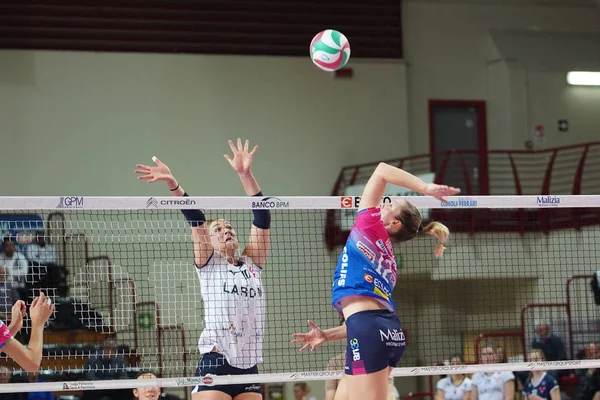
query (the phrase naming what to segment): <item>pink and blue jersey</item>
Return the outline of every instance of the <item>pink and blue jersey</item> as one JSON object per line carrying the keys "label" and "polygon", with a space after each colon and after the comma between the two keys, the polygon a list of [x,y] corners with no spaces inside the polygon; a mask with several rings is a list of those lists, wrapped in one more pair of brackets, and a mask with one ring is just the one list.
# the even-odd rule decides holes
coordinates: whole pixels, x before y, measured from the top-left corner
{"label": "pink and blue jersey", "polygon": [[0,320],[0,349],[3,348],[6,343],[11,339],[12,339],[12,335],[4,322]]}
{"label": "pink and blue jersey", "polygon": [[335,272],[332,293],[332,302],[334,307],[341,312],[340,302],[343,298],[351,296],[362,296],[373,297],[385,305],[388,310],[395,312],[395,305],[391,295],[397,279],[397,266],[391,241],[382,221],[380,207],[360,210],[357,214],[356,221],[351,231],[345,246],[338,260]]}

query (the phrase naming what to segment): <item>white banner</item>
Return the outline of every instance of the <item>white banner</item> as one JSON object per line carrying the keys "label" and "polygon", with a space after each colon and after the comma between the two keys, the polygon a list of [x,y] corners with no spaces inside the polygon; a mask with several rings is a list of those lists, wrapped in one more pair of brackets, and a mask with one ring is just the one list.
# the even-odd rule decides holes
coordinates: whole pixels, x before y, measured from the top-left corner
{"label": "white banner", "polygon": [[[237,210],[266,209],[277,210],[293,209],[306,210],[333,210],[358,209],[360,196],[296,196],[284,197],[268,196],[260,198],[254,197],[174,197],[170,196],[158,197],[115,197],[57,196],[55,197],[0,197],[0,210],[137,210],[218,209]],[[453,196],[447,198],[448,202],[444,204],[431,197],[405,195],[407,196],[386,196],[382,201],[390,201],[394,199],[402,199],[412,202],[418,209],[441,209],[472,208],[483,209],[487,208],[504,209],[572,208],[600,208],[600,195],[579,195],[509,196]]]}
{"label": "white banner", "polygon": [[[0,385],[0,393],[19,393],[57,391],[104,390],[113,389],[128,389],[158,386],[162,388],[180,387],[225,385],[234,384],[251,384],[255,382],[270,383],[305,381],[318,381],[330,379],[340,379],[343,375],[344,371],[308,371],[304,372],[297,372],[237,375],[219,375],[191,377],[144,379],[106,380],[100,381],[48,382],[26,383],[12,383]],[[456,373],[465,374],[472,374],[480,372],[487,372],[548,370],[587,369],[600,367],[600,360],[569,360],[565,361],[528,362],[518,363],[461,365],[453,366],[408,367],[394,368],[390,375],[395,377],[416,376],[425,376]]]}

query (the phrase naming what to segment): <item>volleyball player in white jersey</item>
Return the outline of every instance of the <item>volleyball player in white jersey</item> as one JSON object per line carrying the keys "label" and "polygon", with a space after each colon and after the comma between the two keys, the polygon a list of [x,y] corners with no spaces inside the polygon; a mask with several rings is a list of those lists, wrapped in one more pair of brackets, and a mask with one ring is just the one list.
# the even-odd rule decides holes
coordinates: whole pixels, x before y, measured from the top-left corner
{"label": "volleyball player in white jersey", "polygon": [[[511,372],[504,371],[502,372],[485,373],[481,372],[477,373],[472,376],[472,383],[471,400],[514,400],[515,390],[515,375]],[[498,350],[495,346],[487,345],[481,349],[480,358],[482,364],[488,364],[495,363],[498,359],[497,354]]]}
{"label": "volleyball player in white jersey", "polygon": [[[470,400],[470,395],[472,388],[472,381],[465,374],[453,374],[439,380],[436,386],[435,400]],[[453,356],[450,360],[450,365],[462,365],[463,363],[461,357],[457,356]]]}
{"label": "volleyball player in white jersey", "polygon": [[[207,221],[201,210],[181,210],[191,226],[195,260],[195,269],[199,279],[204,303],[204,318],[205,326],[198,343],[201,356],[195,376],[258,374],[257,364],[263,361],[262,349],[265,314],[265,297],[261,279],[262,269],[265,265],[270,245],[270,214],[268,210],[253,210],[254,218],[248,243],[244,251],[239,256],[237,235],[231,223],[222,219]],[[198,386],[193,389],[192,400],[261,400],[261,384],[250,384],[213,386]],[[239,138],[236,145],[228,141],[234,157],[224,156],[237,173],[248,196],[263,196],[259,186],[251,172],[252,159],[258,147],[249,152],[247,140],[244,146]],[[155,166],[137,165],[139,178],[150,182],[165,181],[174,196],[188,196],[165,164],[154,157]]]}

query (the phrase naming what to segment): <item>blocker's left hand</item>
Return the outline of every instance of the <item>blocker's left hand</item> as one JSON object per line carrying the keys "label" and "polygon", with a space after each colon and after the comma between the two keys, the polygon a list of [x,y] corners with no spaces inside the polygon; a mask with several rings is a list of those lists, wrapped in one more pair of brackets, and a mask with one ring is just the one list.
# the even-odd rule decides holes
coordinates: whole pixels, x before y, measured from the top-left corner
{"label": "blocker's left hand", "polygon": [[224,156],[236,172],[241,175],[249,173],[251,169],[253,157],[257,150],[259,146],[255,146],[250,152],[249,149],[249,142],[247,139],[242,147],[241,138],[237,138],[237,148],[231,140],[227,141],[233,153],[233,158],[226,154]]}

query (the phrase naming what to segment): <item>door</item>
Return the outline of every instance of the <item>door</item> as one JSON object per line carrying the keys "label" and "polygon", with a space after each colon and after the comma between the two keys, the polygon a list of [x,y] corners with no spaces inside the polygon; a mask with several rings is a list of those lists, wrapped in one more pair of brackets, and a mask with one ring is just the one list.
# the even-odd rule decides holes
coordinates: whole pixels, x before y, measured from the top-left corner
{"label": "door", "polygon": [[[441,176],[444,184],[459,187],[463,195],[472,195],[489,194],[487,140],[485,102],[479,101],[464,101],[430,100],[429,106],[430,128],[430,153],[439,153],[431,159],[432,169],[436,174],[436,179]],[[447,156],[448,157],[444,172],[441,169]],[[455,152],[447,153],[451,150],[456,150]]]}

